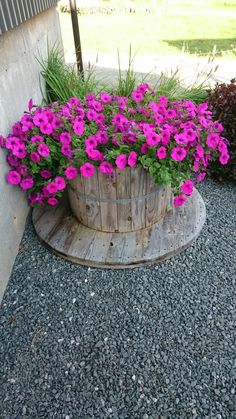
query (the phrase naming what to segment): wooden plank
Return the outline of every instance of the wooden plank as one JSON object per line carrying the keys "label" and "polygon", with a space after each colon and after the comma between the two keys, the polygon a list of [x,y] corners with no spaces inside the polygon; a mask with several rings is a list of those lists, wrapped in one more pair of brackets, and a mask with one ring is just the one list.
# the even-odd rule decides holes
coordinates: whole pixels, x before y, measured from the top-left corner
{"label": "wooden plank", "polygon": [[[143,197],[146,193],[146,183],[147,173],[142,167],[138,166],[133,170],[131,170],[131,196],[136,197]],[[146,201],[144,197],[143,200],[133,200],[131,204],[132,229],[133,230],[137,230],[141,229],[145,227],[146,209]]]}
{"label": "wooden plank", "polygon": [[[146,215],[145,226],[148,227],[152,225],[155,222],[157,209],[156,206],[156,196],[154,193],[151,197],[150,195],[146,200]],[[149,173],[147,173],[146,184],[146,193],[148,194],[154,192],[158,187],[152,178]]]}
{"label": "wooden plank", "polygon": [[77,175],[79,176],[72,180],[68,189],[69,200],[71,209],[73,213],[79,221],[85,225],[87,225],[87,219],[86,202],[84,197],[79,195],[77,192],[79,192],[84,195],[85,194],[84,183],[83,177],[81,175]]}
{"label": "wooden plank", "polygon": [[[127,168],[124,170],[116,170],[116,185],[117,199],[130,199],[132,195],[131,194],[131,173],[133,169]],[[117,209],[117,213],[118,227],[119,232],[128,232],[132,231],[132,220],[131,201],[125,203],[121,203],[116,205]]]}
{"label": "wooden plank", "polygon": [[62,204],[63,205],[61,205],[57,207],[47,207],[44,209],[44,213],[38,218],[37,214],[40,212],[41,214],[41,209],[35,208],[33,211],[33,219],[34,225],[38,235],[43,237],[44,241],[48,241],[50,237],[54,232],[63,222],[64,217],[68,210],[68,206],[66,206]]}
{"label": "wooden plank", "polygon": [[71,255],[71,257],[81,259],[85,259],[86,257],[87,252],[88,254],[90,248],[93,243],[94,238],[96,234],[96,230],[91,229],[81,224],[77,224],[77,225],[74,236],[73,236],[67,253]]}
{"label": "wooden plank", "polygon": [[136,239],[135,232],[131,232],[129,233],[113,233],[111,237],[109,245],[107,254],[105,258],[105,263],[110,264],[128,264],[134,260],[136,251]]}
{"label": "wooden plank", "polygon": [[[102,230],[106,232],[113,232],[118,231],[117,208],[116,203],[108,202],[104,202],[100,201],[101,214],[101,218]],[[98,171],[98,175],[99,191],[101,200],[104,199],[111,199],[116,200],[117,195],[116,194],[116,178],[111,175],[106,175]]]}
{"label": "wooden plank", "polygon": [[88,227],[100,230],[102,229],[101,216],[101,208],[99,200],[98,201],[99,195],[98,172],[97,168],[93,176],[92,176],[88,178],[84,178],[84,192],[88,197],[90,196],[95,199],[91,199],[87,198],[85,200],[86,210],[87,222],[86,224]]}

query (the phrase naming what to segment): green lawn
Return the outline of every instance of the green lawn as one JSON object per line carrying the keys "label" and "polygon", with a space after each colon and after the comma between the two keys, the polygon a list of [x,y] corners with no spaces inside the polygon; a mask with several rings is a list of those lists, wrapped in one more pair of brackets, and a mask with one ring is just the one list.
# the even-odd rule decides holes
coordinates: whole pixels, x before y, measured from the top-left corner
{"label": "green lawn", "polygon": [[[118,48],[123,53],[128,54],[129,44],[133,45],[132,50],[139,55],[170,55],[178,54],[183,49],[190,54],[201,56],[207,56],[214,50],[219,57],[236,58],[236,0],[227,1],[213,0],[181,0],[158,0],[153,14],[138,11],[138,7],[145,5],[151,8],[151,1],[136,0],[128,3],[137,7],[136,13],[101,14],[79,16],[79,20],[82,49],[88,53],[97,54],[110,53]],[[73,50],[73,40],[71,28],[71,22],[69,14],[60,14],[64,43],[66,51]],[[103,5],[110,4],[110,1],[103,1]]]}

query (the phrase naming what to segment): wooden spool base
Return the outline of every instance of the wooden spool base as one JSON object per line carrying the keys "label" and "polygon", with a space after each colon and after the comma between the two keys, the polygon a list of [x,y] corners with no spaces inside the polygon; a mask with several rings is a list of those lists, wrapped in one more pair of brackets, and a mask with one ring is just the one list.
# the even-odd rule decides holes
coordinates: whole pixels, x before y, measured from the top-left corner
{"label": "wooden spool base", "polygon": [[198,191],[195,189],[193,194],[182,207],[172,208],[162,220],[150,227],[142,230],[126,233],[110,233],[97,231],[84,226],[77,221],[72,214],[66,199],[59,207],[43,208],[36,208],[33,212],[33,223],[37,234],[42,241],[53,251],[60,256],[79,264],[99,268],[129,268],[148,264],[157,263],[173,256],[185,249],[197,238],[204,224],[206,215],[205,205]]}

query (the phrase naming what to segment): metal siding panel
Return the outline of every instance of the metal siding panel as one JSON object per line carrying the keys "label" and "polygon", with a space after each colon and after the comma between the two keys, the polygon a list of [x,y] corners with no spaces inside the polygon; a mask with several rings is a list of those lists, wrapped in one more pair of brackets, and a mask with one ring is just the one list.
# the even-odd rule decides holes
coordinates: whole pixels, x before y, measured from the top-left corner
{"label": "metal siding panel", "polygon": [[6,31],[7,31],[7,25],[6,23],[4,14],[1,2],[0,3],[0,23],[1,31],[2,33]]}
{"label": "metal siding panel", "polygon": [[14,10],[13,5],[11,0],[8,0],[7,4],[8,6],[8,10],[11,21],[11,26],[12,28],[16,26],[17,26],[17,22],[16,17]]}
{"label": "metal siding panel", "polygon": [[1,1],[3,14],[5,19],[6,25],[7,30],[11,29],[11,24],[9,16],[7,7],[6,0],[3,0]]}
{"label": "metal siding panel", "polygon": [[15,27],[34,16],[52,7],[57,5],[58,0],[0,0],[0,34],[5,32]]}
{"label": "metal siding panel", "polygon": [[16,18],[16,26],[21,22],[21,18],[19,10],[19,5],[18,7],[17,1],[13,0],[12,1],[12,3],[14,10]]}

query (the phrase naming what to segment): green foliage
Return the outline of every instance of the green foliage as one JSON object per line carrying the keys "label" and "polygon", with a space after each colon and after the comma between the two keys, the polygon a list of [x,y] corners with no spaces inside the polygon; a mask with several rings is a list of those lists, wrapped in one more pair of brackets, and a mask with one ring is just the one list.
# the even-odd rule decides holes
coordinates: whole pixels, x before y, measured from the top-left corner
{"label": "green foliage", "polygon": [[84,74],[77,74],[75,67],[65,63],[63,51],[61,51],[58,47],[54,46],[50,51],[48,47],[48,54],[47,59],[37,58],[42,68],[41,75],[44,79],[46,83],[46,96],[44,99],[45,103],[53,102],[58,100],[64,103],[71,97],[77,97],[82,101],[89,92],[98,91],[99,87],[95,81],[93,68],[91,68]]}
{"label": "green foliage", "polygon": [[125,73],[125,77],[122,76],[120,62],[119,49],[118,52],[118,86],[115,90],[117,91],[115,93],[120,96],[130,96],[135,87],[136,83],[136,76],[133,67],[134,58],[132,58],[131,46],[130,44],[129,51],[128,67]]}
{"label": "green foliage", "polygon": [[232,79],[229,84],[217,84],[215,88],[211,91],[209,93],[208,99],[209,107],[213,113],[213,118],[220,121],[224,127],[223,135],[229,140],[229,148],[230,158],[229,163],[225,166],[220,165],[216,163],[211,163],[210,168],[210,173],[220,181],[229,179],[236,180],[236,79]]}

